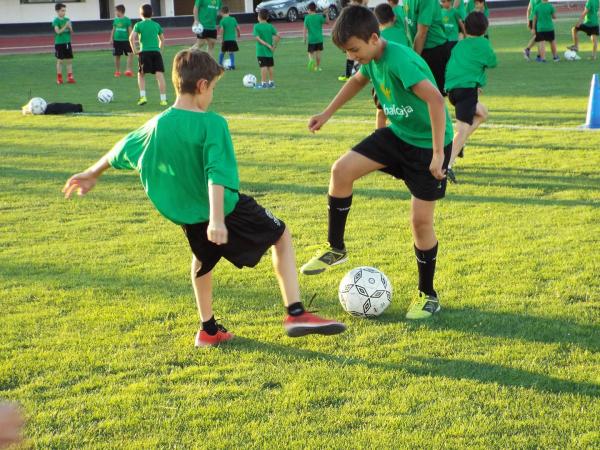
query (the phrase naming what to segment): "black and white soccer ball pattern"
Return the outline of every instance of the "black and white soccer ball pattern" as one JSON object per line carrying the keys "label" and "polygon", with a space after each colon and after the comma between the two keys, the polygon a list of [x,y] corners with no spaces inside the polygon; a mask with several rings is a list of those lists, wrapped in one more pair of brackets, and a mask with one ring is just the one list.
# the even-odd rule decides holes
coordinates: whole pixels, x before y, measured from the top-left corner
{"label": "black and white soccer ball pattern", "polygon": [[376,317],[383,313],[391,303],[392,293],[392,287],[390,282],[384,273],[372,267],[358,267],[348,272],[341,281],[339,288],[339,299],[342,306],[345,311],[354,316],[363,317]]}

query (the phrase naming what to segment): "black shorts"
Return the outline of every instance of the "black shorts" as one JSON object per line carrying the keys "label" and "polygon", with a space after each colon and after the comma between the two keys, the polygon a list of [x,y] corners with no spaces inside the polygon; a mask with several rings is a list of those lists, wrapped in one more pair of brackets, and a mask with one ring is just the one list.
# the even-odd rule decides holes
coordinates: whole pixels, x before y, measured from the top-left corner
{"label": "black shorts", "polygon": [[448,41],[448,43],[450,51],[451,52],[453,48],[457,45],[458,41]]}
{"label": "black shorts", "polygon": [[454,88],[449,91],[448,95],[450,102],[455,108],[455,116],[457,120],[472,125],[473,123],[473,119],[476,113],[476,108],[478,101],[478,92],[477,88]]}
{"label": "black shorts", "polygon": [[[446,188],[447,180],[438,180],[434,178],[429,169],[433,153],[432,149],[416,147],[405,142],[398,138],[388,126],[377,130],[354,147],[352,150],[374,161],[387,166],[379,170],[404,181],[409,190],[414,197],[427,201],[434,201],[444,197]],[[450,159],[452,148],[451,142],[444,149],[445,156],[443,166],[446,170]]]}
{"label": "black shorts", "polygon": [[594,26],[584,25],[586,24],[581,24],[582,25],[576,26],[575,25],[575,30],[584,32],[589,36],[595,35],[599,35],[600,33],[600,28],[598,25]]}
{"label": "black shorts", "polygon": [[273,67],[274,65],[274,61],[273,57],[257,57],[259,67]]}
{"label": "black shorts", "polygon": [[138,57],[139,67],[138,72],[144,74],[153,74],[157,72],[164,72],[164,66],[162,56],[159,51],[144,51],[139,53]]}
{"label": "black shorts", "polygon": [[201,276],[211,271],[221,258],[225,258],[237,267],[254,267],[260,260],[266,251],[280,239],[286,227],[284,222],[274,216],[271,212],[260,205],[251,197],[241,194],[238,202],[233,211],[225,217],[225,224],[228,231],[228,243],[223,245],[217,245],[209,241],[207,235],[208,222],[182,226],[194,255],[203,264],[195,276]]}
{"label": "black shorts", "polygon": [[55,44],[55,57],[60,60],[67,59],[73,59],[73,55],[71,43],[66,43],[62,44]]}
{"label": "black shorts", "polygon": [[322,42],[320,43],[308,44],[307,51],[310,53],[318,51],[323,51],[323,44]]}
{"label": "black shorts", "polygon": [[221,48],[221,52],[237,52],[239,49],[237,42],[238,41],[232,40],[234,41],[223,41]]}
{"label": "black shorts", "polygon": [[113,56],[130,55],[128,54],[133,52],[132,51],[129,41],[113,41]]}
{"label": "black shorts", "polygon": [[198,39],[217,39],[217,31],[216,29],[212,30],[204,29],[201,34],[196,35]]}
{"label": "black shorts", "polygon": [[551,42],[555,40],[555,32],[553,31],[546,31],[544,32],[536,32],[535,38],[535,42],[541,42],[545,41],[547,42]]}
{"label": "black shorts", "polygon": [[423,49],[421,56],[427,63],[431,70],[436,82],[438,88],[443,95],[445,95],[444,87],[445,85],[445,76],[446,68],[450,55],[451,48],[448,42],[447,42],[439,46],[427,49]]}
{"label": "black shorts", "polygon": [[382,110],[383,108],[378,99],[377,93],[376,92],[374,88],[372,88],[371,91],[371,95],[375,105],[377,109]]}

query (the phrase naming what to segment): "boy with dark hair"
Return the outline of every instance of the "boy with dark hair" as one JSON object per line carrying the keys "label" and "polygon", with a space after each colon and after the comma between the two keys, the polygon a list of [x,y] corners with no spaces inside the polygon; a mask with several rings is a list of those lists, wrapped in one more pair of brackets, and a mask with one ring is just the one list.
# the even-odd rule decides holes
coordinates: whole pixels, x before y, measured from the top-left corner
{"label": "boy with dark hair", "polygon": [[453,139],[452,148],[452,154],[448,168],[448,176],[451,181],[456,182],[452,166],[455,159],[462,150],[468,138],[488,117],[488,110],[478,99],[479,90],[487,84],[486,68],[494,68],[497,64],[497,59],[489,41],[484,36],[489,22],[482,12],[471,12],[465,20],[466,38],[462,40],[454,47],[447,69],[445,87],[451,103],[455,108],[456,124],[456,132]]}
{"label": "boy with dark hair", "polygon": [[274,61],[273,55],[280,38],[276,28],[272,24],[267,22],[269,15],[268,10],[262,8],[258,13],[258,19],[259,23],[255,24],[253,30],[253,34],[256,39],[256,55],[261,72],[261,83],[254,86],[257,88],[275,88],[273,71]]}
{"label": "boy with dark hair", "polygon": [[489,16],[489,9],[485,0],[468,0],[466,7],[466,13],[467,15],[471,13],[472,12],[476,11],[484,13],[485,17],[488,18]]}
{"label": "boy with dark hair", "polygon": [[[348,80],[359,68],[359,64],[357,62],[347,58],[345,66],[345,71],[344,75],[338,77],[338,80],[344,82]],[[351,0],[343,7],[347,7],[352,5],[357,6],[365,6],[368,4],[368,0]]]}
{"label": "boy with dark hair", "polygon": [[553,21],[556,18],[554,6],[547,1],[549,0],[544,0],[535,8],[534,12],[533,27],[536,31],[535,41],[538,43],[538,55],[535,61],[544,63],[546,62],[545,57],[545,42],[550,42],[554,62],[558,62],[560,59],[557,53],[557,49]]}
{"label": "boy with dark hair", "polygon": [[[151,19],[152,15],[152,8],[150,4],[145,4],[140,7],[140,13],[142,20],[135,24],[129,38],[130,44],[134,54],[138,54],[138,61],[139,65],[138,74],[138,82],[140,93],[140,97],[137,104],[141,106],[147,103],[144,74],[155,74],[159,89],[160,95],[160,106],[167,106],[166,95],[166,85],[164,75],[164,65],[161,53],[162,48],[164,44],[164,37],[162,27],[156,22]],[[135,40],[139,37],[140,49],[138,53]]]}
{"label": "boy with dark hair", "polygon": [[234,54],[239,50],[237,39],[241,37],[241,31],[236,18],[229,15],[229,9],[226,5],[221,8],[222,19],[219,24],[219,27],[222,31],[222,43],[221,52],[219,55],[219,64],[223,65],[223,61],[226,54],[229,53],[230,64],[228,70],[235,70],[235,58]]}
{"label": "boy with dark hair", "polygon": [[55,9],[57,16],[53,21],[52,24],[55,35],[55,52],[56,62],[57,84],[63,84],[62,65],[64,60],[67,67],[67,83],[75,83],[72,65],[73,55],[71,41],[71,34],[73,30],[70,19],[66,15],[66,5],[57,2]]}
{"label": "boy with dark hair", "polygon": [[413,49],[426,61],[434,76],[437,87],[444,96],[445,72],[447,63],[450,56],[450,48],[442,22],[439,0],[404,0],[404,7],[408,28],[409,36],[413,43]]}
{"label": "boy with dark hair", "polygon": [[[400,35],[396,35],[396,39],[391,41],[397,42],[404,45],[412,46],[409,42],[407,36],[407,32],[406,19],[404,11],[403,6],[399,4],[399,0],[388,0],[387,3],[392,9],[394,16],[394,24],[397,29],[405,36],[403,41]],[[389,18],[389,12],[385,9],[379,11],[385,11]],[[381,25],[382,22],[376,12],[376,14]]]}
{"label": "boy with dark hair", "polygon": [[195,26],[199,23],[201,23],[203,27],[202,33],[196,35],[197,39],[195,46],[201,49],[206,45],[208,52],[212,54],[217,38],[217,21],[218,13],[222,5],[221,0],[195,0],[193,10],[193,15],[194,19],[193,26]]}
{"label": "boy with dark hair", "polygon": [[170,221],[182,227],[193,253],[191,276],[199,314],[202,325],[195,337],[195,347],[213,346],[232,339],[233,335],[215,320],[212,307],[212,270],[222,257],[239,267],[254,267],[269,248],[273,248],[273,263],[287,312],[283,325],[288,336],[297,337],[309,334],[336,334],[345,331],[344,323],[321,318],[306,311],[301,301],[291,236],[284,223],[261,206],[252,198],[239,193],[239,176],[231,138],[226,120],[218,114],[207,111],[213,97],[213,90],[224,69],[208,54],[195,48],[178,52],[173,63],[173,82],[177,95],[174,105],[149,121],[142,127],[124,137],[103,157],[86,171],[72,176],[62,189],[68,199],[76,190],[82,196],[94,187],[101,174],[110,167],[138,171],[146,193],[158,211]]}
{"label": "boy with dark hair", "polygon": [[536,7],[542,0],[529,0],[529,2],[527,10],[528,28],[531,32],[531,36],[529,41],[527,45],[523,51],[524,58],[528,61],[530,61],[530,49],[534,46],[535,42],[535,33],[536,35],[535,29],[533,26],[534,11]]}
{"label": "boy with dark hair", "polygon": [[303,37],[304,43],[308,43],[308,59],[309,57],[308,68],[309,71],[321,71],[320,62],[321,64],[321,53],[323,50],[323,25],[328,23],[328,16],[329,8],[325,9],[322,14],[317,14],[316,11],[317,7],[315,2],[310,2],[308,5],[308,13],[304,19]]}
{"label": "boy with dark hair", "polygon": [[133,52],[129,41],[129,37],[132,31],[132,23],[130,19],[125,16],[125,5],[117,5],[115,8],[115,18],[113,21],[113,25],[110,39],[113,45],[113,55],[115,59],[115,77],[120,77],[121,75],[120,61],[121,55],[125,55],[127,58],[125,76],[129,77],[133,77],[132,66]]}
{"label": "boy with dark hair", "polygon": [[597,56],[598,38],[600,31],[598,18],[599,6],[599,0],[587,0],[583,11],[577,23],[571,30],[573,45],[567,48],[576,52],[579,50],[578,45],[579,45],[578,32],[583,32],[590,36],[593,44],[592,59],[595,60]]}
{"label": "boy with dark hair", "polygon": [[452,7],[452,0],[441,0],[442,11],[442,20],[448,41],[451,49],[456,45],[459,39],[459,34],[465,35],[464,24],[459,11]]}
{"label": "boy with dark hair", "polygon": [[445,171],[451,154],[452,126],[445,102],[437,87],[432,73],[425,61],[410,48],[380,38],[379,26],[374,15],[368,8],[351,6],[343,10],[336,22],[332,34],[333,42],[351,58],[361,64],[361,70],[347,82],[324,111],[309,120],[309,131],[314,132],[320,130],[333,114],[371,82],[391,125],[377,130],[336,161],[332,166],[328,196],[329,216],[328,245],[300,269],[306,275],[318,274],[348,259],[344,241],[345,226],[352,202],[353,183],[373,171],[380,170],[404,181],[411,193],[411,220],[419,277],[419,298],[413,302],[406,316],[409,320],[429,318],[440,310],[439,300],[433,284],[438,246],[433,224],[436,200],[444,198],[446,186]]}

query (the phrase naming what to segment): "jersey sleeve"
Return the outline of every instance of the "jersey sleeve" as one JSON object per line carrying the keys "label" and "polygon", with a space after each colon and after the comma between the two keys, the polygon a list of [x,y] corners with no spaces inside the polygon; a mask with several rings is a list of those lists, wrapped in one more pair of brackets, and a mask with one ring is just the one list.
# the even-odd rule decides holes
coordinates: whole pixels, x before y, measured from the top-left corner
{"label": "jersey sleeve", "polygon": [[278,32],[276,28],[271,24],[271,27],[273,36],[279,35],[278,34]]}
{"label": "jersey sleeve", "polygon": [[201,6],[202,0],[195,0],[194,5],[197,9],[198,8]]}
{"label": "jersey sleeve", "polygon": [[390,71],[393,76],[399,79],[405,88],[406,89],[410,88],[416,84],[426,79],[428,79],[426,73],[413,61],[408,61],[408,62],[400,64],[397,62],[392,66]]}
{"label": "jersey sleeve", "polygon": [[133,32],[139,33],[139,25],[141,22],[140,20],[138,23],[137,21],[133,28]]}
{"label": "jersey sleeve", "polygon": [[370,80],[371,80],[371,74],[369,69],[369,65],[368,64],[366,65],[361,65],[359,69],[359,73],[364,76]]}
{"label": "jersey sleeve", "polygon": [[118,142],[114,146],[107,155],[109,164],[115,169],[128,170],[136,170],[139,156],[142,152],[144,143],[146,136],[140,128],[124,137]]}
{"label": "jersey sleeve", "polygon": [[163,34],[163,30],[160,24],[157,23],[157,33],[158,35]]}
{"label": "jersey sleeve", "polygon": [[556,9],[555,8],[551,3],[550,7],[551,5],[551,13],[553,16],[556,12]]}
{"label": "jersey sleeve", "polygon": [[210,184],[223,186],[235,191],[239,191],[239,177],[237,171],[237,165],[233,149],[233,145],[227,123],[222,117],[220,120],[214,124],[214,128],[207,134],[207,138],[205,144],[205,164],[206,178]]}
{"label": "jersey sleeve", "polygon": [[430,26],[433,22],[434,15],[435,11],[434,7],[440,8],[440,7],[436,0],[426,0],[421,3],[421,8],[418,13],[417,20],[417,24],[426,26]]}
{"label": "jersey sleeve", "polygon": [[252,34],[254,35],[252,36],[259,36],[259,35],[256,25],[254,25]]}
{"label": "jersey sleeve", "polygon": [[488,56],[486,63],[486,67],[491,68],[495,68],[497,65],[497,57],[491,45],[489,45]]}

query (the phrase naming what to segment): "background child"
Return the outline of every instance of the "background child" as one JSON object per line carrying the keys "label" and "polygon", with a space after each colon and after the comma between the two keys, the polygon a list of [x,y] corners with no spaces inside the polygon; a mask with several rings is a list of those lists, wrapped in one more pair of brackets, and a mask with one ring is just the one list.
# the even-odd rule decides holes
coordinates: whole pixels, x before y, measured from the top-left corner
{"label": "background child", "polygon": [[441,0],[442,11],[441,9],[442,17],[442,21],[451,50],[456,45],[459,39],[459,33],[465,36],[464,24],[459,11],[452,7],[452,0]]}
{"label": "background child", "polygon": [[324,10],[322,14],[317,14],[316,11],[317,8],[315,2],[308,3],[308,13],[304,19],[303,37],[304,43],[308,43],[308,49],[307,47],[309,61],[308,66],[308,71],[321,71],[320,62],[321,64],[321,53],[323,50],[323,25],[328,22],[328,8]]}
{"label": "background child", "polygon": [[336,334],[345,331],[344,324],[319,317],[305,311],[301,301],[291,236],[284,223],[249,197],[239,193],[239,176],[231,138],[226,120],[217,114],[207,110],[212,100],[214,88],[223,70],[210,55],[201,50],[182,50],[176,55],[173,65],[173,82],[178,96],[173,106],[118,142],[113,149],[85,172],[72,176],[62,189],[67,198],[76,191],[83,196],[92,189],[103,172],[111,166],[118,169],[138,170],[147,195],[161,214],[174,223],[182,226],[193,253],[191,275],[199,314],[202,324],[196,335],[195,346],[200,347],[211,346],[232,339],[233,335],[215,320],[212,307],[212,270],[221,258],[227,259],[239,268],[255,266],[269,247],[273,246],[273,263],[287,312],[284,322],[285,331],[291,338],[311,334]]}
{"label": "background child", "polygon": [[[345,66],[345,71],[344,75],[338,77],[338,80],[344,82],[348,80],[352,75],[354,73],[359,70],[360,64],[357,62],[347,58]],[[351,0],[346,7],[354,5],[355,6],[367,6],[369,0]]]}
{"label": "background child", "polygon": [[[487,19],[489,16],[489,11],[487,6],[487,2],[484,0],[474,0],[474,6],[473,10],[469,10],[469,8],[467,8],[467,13],[469,14],[472,12],[480,12],[484,14]],[[489,22],[488,24],[488,28],[484,36],[487,39],[489,39]]]}
{"label": "background child", "polygon": [[535,43],[535,33],[536,35],[535,29],[533,26],[534,9],[542,0],[529,0],[527,11],[528,24],[528,28],[531,32],[531,36],[529,41],[526,47],[524,48],[523,53],[524,56],[527,61],[530,61],[530,51]]}
{"label": "background child", "polygon": [[594,61],[597,57],[597,53],[599,29],[598,15],[599,9],[599,0],[587,0],[585,7],[576,25],[572,28],[571,32],[573,41],[573,45],[568,48],[574,51],[579,51],[578,44],[579,46],[578,32],[585,32],[589,37],[590,35],[593,45],[592,58]]}
{"label": "background child", "polygon": [[537,62],[546,62],[545,57],[545,42],[550,42],[554,62],[558,62],[560,59],[558,56],[553,23],[553,19],[556,18],[554,6],[547,1],[549,0],[542,0],[542,2],[536,6],[534,12],[533,27],[536,31],[535,41],[538,43],[538,55],[536,59]]}
{"label": "background child", "polygon": [[454,48],[448,65],[446,77],[446,89],[451,103],[455,108],[456,124],[452,147],[452,153],[448,169],[448,178],[455,183],[456,179],[452,167],[455,159],[462,150],[468,138],[488,117],[488,110],[478,99],[479,89],[487,84],[486,69],[496,67],[497,59],[489,41],[484,36],[489,22],[482,12],[471,12],[465,20],[466,38],[460,41]]}
{"label": "background child", "polygon": [[[159,24],[151,19],[152,15],[152,8],[150,4],[141,5],[140,12],[142,20],[136,23],[130,36],[130,45],[133,50],[138,56],[139,67],[138,72],[138,82],[140,93],[140,97],[137,104],[141,106],[147,103],[144,74],[155,74],[160,92],[160,106],[167,106],[166,95],[166,85],[164,75],[164,65],[161,52],[164,42],[163,30]],[[139,36],[140,52],[136,52],[136,45],[135,41]]]}
{"label": "background child", "polygon": [[127,58],[125,76],[129,77],[133,77],[132,67],[133,51],[129,42],[129,37],[132,31],[132,23],[130,19],[124,15],[125,13],[125,5],[117,5],[115,8],[115,18],[113,21],[113,27],[111,33],[111,39],[113,46],[113,53],[115,60],[115,70],[114,77],[121,77],[120,62],[121,55],[125,55]]}
{"label": "background child", "polygon": [[239,50],[237,39],[240,38],[241,34],[240,28],[238,24],[237,19],[229,15],[229,9],[226,5],[221,8],[222,19],[219,24],[219,27],[222,31],[222,43],[221,52],[219,56],[219,64],[223,64],[224,57],[228,52],[229,56],[230,64],[229,70],[235,70],[235,58],[234,54]]}
{"label": "background child", "polygon": [[269,12],[265,9],[260,9],[258,15],[258,19],[259,23],[255,24],[253,30],[253,34],[256,39],[256,54],[259,66],[261,70],[261,84],[257,84],[255,88],[275,88],[273,71],[274,61],[274,51],[280,39],[276,28],[271,24],[267,22]]}
{"label": "background child", "polygon": [[63,84],[62,65],[64,60],[67,68],[67,83],[75,83],[72,65],[73,55],[71,41],[71,34],[73,30],[70,19],[66,15],[66,5],[57,2],[55,9],[57,16],[52,23],[55,35],[55,54],[56,60],[57,84]]}
{"label": "background child", "polygon": [[[383,36],[388,40],[399,43],[403,45],[412,46],[408,40],[406,23],[406,19],[404,11],[403,6],[399,4],[399,0],[388,0],[387,3],[392,9],[395,19],[394,25],[404,36],[403,40],[400,34],[394,34],[394,39],[389,39]],[[386,33],[390,36],[391,31]],[[381,23],[378,16],[378,21]],[[388,28],[387,26],[384,28]]]}
{"label": "background child", "polygon": [[212,54],[217,38],[217,17],[222,4],[221,0],[195,0],[193,10],[193,14],[194,20],[193,25],[202,24],[203,30],[201,34],[196,35],[197,39],[195,46],[201,49],[205,46],[207,47],[207,51]]}

